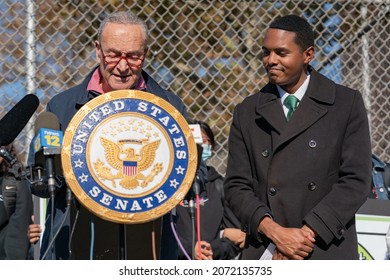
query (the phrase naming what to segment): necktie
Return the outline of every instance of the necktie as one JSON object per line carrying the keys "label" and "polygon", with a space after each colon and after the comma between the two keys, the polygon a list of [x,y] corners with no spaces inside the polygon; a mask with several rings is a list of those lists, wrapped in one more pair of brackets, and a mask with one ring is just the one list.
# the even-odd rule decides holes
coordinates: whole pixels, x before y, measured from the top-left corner
{"label": "necktie", "polygon": [[291,119],[292,115],[295,111],[297,108],[298,103],[299,101],[297,97],[296,97],[292,94],[291,94],[285,99],[284,104],[289,110],[286,117],[288,122]]}

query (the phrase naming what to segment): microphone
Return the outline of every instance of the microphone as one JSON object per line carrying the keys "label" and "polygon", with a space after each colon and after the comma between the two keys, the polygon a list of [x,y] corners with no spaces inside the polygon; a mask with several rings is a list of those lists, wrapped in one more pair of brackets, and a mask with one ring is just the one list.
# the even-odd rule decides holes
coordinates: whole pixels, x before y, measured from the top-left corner
{"label": "microphone", "polygon": [[[35,156],[35,161],[34,168],[38,175],[37,181],[38,183],[34,185],[35,190],[41,191],[47,187],[51,196],[54,197],[55,191],[57,185],[55,180],[56,174],[61,173],[60,168],[60,159],[61,149],[63,138],[63,132],[59,130],[59,122],[57,117],[53,113],[47,112],[42,112],[37,118],[35,124],[35,133],[36,135],[33,140],[33,149]],[[43,178],[42,174],[45,169],[47,185],[43,182]]]}
{"label": "microphone", "polygon": [[[197,169],[195,170],[199,170],[201,161],[202,159],[203,148],[200,144],[196,144],[197,148],[197,156],[198,160],[197,165]],[[194,181],[194,189],[195,195],[199,195],[201,191],[200,182],[199,176],[197,175],[196,174]]]}
{"label": "microphone", "polygon": [[[201,129],[199,124],[194,124],[190,123],[189,125],[190,129],[195,141],[197,150],[197,165],[196,170],[198,171],[200,167],[200,165],[202,158],[203,147],[202,146],[202,138]],[[200,195],[201,189],[198,174],[197,176],[196,174],[193,182],[191,188],[186,195],[186,200],[190,203],[196,195]]]}
{"label": "microphone", "polygon": [[[200,165],[202,158],[203,147],[202,146],[203,141],[202,138],[202,134],[200,125],[195,123],[196,124],[189,124],[190,129],[193,135],[197,148],[197,165],[196,170],[198,171],[200,167]],[[193,186],[192,186],[194,194],[200,194],[200,186],[199,177],[197,174],[194,179]]]}
{"label": "microphone", "polygon": [[[194,200],[201,192],[201,184],[199,178],[200,177],[196,174],[191,187],[187,193],[185,197],[185,199],[188,203],[188,207],[190,208],[190,215],[195,214],[195,207]],[[197,165],[196,170],[199,170],[200,164],[202,159],[202,155],[203,149],[201,145],[197,143],[196,145],[197,149]]]}
{"label": "microphone", "polygon": [[[192,255],[195,260],[195,247],[196,241],[198,241],[197,245],[199,254],[200,252],[200,242],[201,238],[200,233],[200,195],[201,191],[200,182],[199,176],[196,174],[193,182],[191,188],[187,194],[189,212],[191,219],[193,233],[192,240]],[[197,168],[196,166],[197,174],[199,171],[202,158],[203,147],[202,146],[202,138],[201,129],[199,124],[190,124],[190,128],[192,132],[196,144],[197,150]]]}
{"label": "microphone", "polygon": [[8,145],[13,142],[26,125],[38,107],[39,105],[39,101],[38,97],[33,94],[28,94],[21,99],[0,121],[0,146],[4,146]]}
{"label": "microphone", "polygon": [[4,147],[0,147],[0,156],[12,167],[16,162],[17,164],[17,159],[10,154]]}

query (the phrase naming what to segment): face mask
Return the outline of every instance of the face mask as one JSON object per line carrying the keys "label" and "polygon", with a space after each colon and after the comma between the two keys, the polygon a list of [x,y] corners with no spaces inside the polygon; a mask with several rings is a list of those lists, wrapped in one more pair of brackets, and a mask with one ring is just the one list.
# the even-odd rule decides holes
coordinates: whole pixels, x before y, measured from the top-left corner
{"label": "face mask", "polygon": [[202,144],[203,151],[202,153],[202,157],[203,161],[205,161],[211,158],[212,154],[212,146],[209,144]]}

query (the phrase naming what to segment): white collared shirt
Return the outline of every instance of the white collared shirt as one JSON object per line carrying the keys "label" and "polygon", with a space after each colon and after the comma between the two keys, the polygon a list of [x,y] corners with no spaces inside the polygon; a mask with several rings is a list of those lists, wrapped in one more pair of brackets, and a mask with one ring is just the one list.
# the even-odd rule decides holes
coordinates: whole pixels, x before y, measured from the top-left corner
{"label": "white collared shirt", "polygon": [[[294,94],[294,96],[298,98],[299,102],[298,103],[298,107],[300,102],[304,96],[306,91],[307,90],[310,78],[310,74],[308,73],[307,72],[307,76],[304,82]],[[283,108],[283,110],[286,117],[289,110],[285,105],[283,105],[284,101],[290,93],[287,92],[283,89],[280,86],[276,85],[277,88],[280,96],[281,106],[282,104]]]}

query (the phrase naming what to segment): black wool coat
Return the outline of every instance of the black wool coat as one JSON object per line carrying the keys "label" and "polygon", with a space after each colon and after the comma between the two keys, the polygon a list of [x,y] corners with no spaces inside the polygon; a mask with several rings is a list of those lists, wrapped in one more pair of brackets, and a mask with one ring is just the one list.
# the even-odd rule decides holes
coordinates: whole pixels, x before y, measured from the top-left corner
{"label": "black wool coat", "polygon": [[229,139],[229,151],[227,173],[225,185],[226,197],[233,211],[240,218],[242,230],[248,233],[248,245],[243,254],[244,259],[258,259],[270,241],[265,236],[258,233],[258,226],[261,218],[268,213],[278,223],[285,227],[301,227],[306,223],[318,233],[314,249],[307,259],[358,259],[357,238],[355,226],[355,213],[366,200],[370,187],[371,149],[368,120],[362,97],[359,92],[337,84],[313,70],[307,90],[291,120],[287,123],[276,86],[269,83],[258,93],[248,97],[235,108]]}

